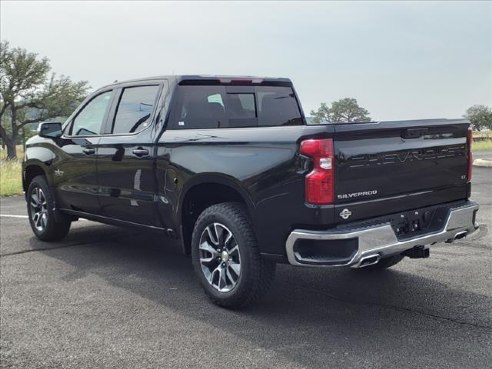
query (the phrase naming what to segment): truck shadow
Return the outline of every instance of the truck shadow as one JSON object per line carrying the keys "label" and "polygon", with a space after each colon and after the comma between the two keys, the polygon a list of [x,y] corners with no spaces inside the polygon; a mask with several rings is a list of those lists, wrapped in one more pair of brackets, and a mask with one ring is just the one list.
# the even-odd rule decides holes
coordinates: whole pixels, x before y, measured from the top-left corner
{"label": "truck shadow", "polygon": [[[349,355],[356,352],[369,360],[376,355],[383,355],[386,363],[392,362],[398,367],[398,357],[410,349],[419,351],[419,360],[431,365],[436,347],[449,353],[449,359],[468,367],[471,354],[459,346],[459,339],[450,340],[446,333],[450,325],[458,325],[464,340],[476,340],[478,346],[490,334],[491,318],[485,310],[492,304],[487,296],[450,288],[439,282],[397,269],[370,273],[364,271],[307,269],[278,265],[275,282],[268,294],[261,302],[241,311],[230,311],[216,307],[208,301],[194,276],[190,258],[182,255],[178,245],[170,245],[169,240],[157,234],[92,224],[88,226],[76,227],[64,243],[68,247],[42,250],[46,255],[71,265],[73,271],[62,277],[65,282],[74,282],[90,274],[95,274],[110,284],[155,302],[180,314],[189,319],[199,321],[248,341],[258,347],[258,355],[278,354],[303,365],[318,367],[325,366],[327,360],[333,360],[332,355]],[[43,249],[44,244],[32,238],[30,242],[33,249]],[[434,339],[431,346],[428,341],[429,331]]]}

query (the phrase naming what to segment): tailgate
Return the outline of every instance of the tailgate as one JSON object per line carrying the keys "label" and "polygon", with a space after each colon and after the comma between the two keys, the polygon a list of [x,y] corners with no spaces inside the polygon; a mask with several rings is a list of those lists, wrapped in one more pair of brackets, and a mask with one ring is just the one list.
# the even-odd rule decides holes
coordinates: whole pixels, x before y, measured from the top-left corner
{"label": "tailgate", "polygon": [[[362,219],[463,199],[468,196],[467,174],[468,166],[467,141],[468,120],[421,120],[415,121],[339,124],[335,126],[334,142],[336,161],[335,184],[335,218],[342,222]],[[345,216],[340,215],[344,210],[348,209]]]}

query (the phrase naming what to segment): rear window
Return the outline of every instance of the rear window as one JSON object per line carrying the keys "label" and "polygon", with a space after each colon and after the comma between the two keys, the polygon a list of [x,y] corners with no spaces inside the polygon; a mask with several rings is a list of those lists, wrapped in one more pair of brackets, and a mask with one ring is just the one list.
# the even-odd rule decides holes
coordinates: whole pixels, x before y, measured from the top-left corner
{"label": "rear window", "polygon": [[298,103],[291,87],[277,86],[253,86],[187,85],[178,87],[177,96],[173,115],[170,121],[170,129],[227,128],[265,126],[302,125],[303,123]]}

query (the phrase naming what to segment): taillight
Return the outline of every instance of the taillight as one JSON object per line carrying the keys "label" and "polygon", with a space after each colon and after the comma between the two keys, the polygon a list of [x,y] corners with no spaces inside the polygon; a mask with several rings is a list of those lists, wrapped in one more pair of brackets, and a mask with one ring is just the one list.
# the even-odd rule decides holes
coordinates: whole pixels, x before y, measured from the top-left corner
{"label": "taillight", "polygon": [[471,182],[472,174],[472,165],[473,163],[472,152],[473,132],[471,127],[468,128],[467,141],[467,155],[468,163],[467,161],[468,166],[467,177],[467,182]]}
{"label": "taillight", "polygon": [[318,205],[332,204],[334,201],[334,164],[335,166],[333,143],[333,139],[309,139],[301,142],[300,149],[300,153],[313,158],[313,169],[310,173],[306,175],[305,182],[305,199],[307,203]]}

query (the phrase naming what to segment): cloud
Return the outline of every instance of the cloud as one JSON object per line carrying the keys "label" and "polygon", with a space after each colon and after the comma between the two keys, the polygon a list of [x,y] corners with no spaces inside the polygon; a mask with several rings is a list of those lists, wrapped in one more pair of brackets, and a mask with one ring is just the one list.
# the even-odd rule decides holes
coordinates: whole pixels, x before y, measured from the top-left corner
{"label": "cloud", "polygon": [[468,106],[478,103],[492,103],[492,2],[252,2],[19,2],[1,2],[1,38],[50,58],[55,71],[79,79],[89,80],[94,88],[118,80],[155,75],[188,73],[284,76],[294,80],[306,113],[323,101],[329,102],[344,97],[355,97],[377,119],[403,119],[433,117],[460,117]]}

